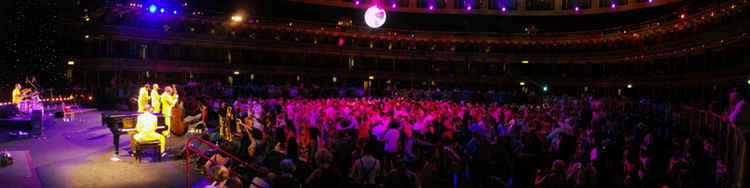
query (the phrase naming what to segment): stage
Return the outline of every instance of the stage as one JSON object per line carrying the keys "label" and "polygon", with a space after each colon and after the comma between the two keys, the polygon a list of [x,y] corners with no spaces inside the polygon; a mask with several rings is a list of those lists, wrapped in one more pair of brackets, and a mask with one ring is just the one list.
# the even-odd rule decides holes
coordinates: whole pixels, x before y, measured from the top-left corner
{"label": "stage", "polygon": [[[169,155],[160,162],[153,162],[153,156],[146,154],[141,164],[127,153],[130,149],[130,135],[122,135],[120,141],[120,155],[115,157],[112,142],[112,134],[108,128],[101,123],[101,110],[91,110],[76,114],[72,121],[65,121],[61,118],[56,118],[51,111],[44,114],[45,121],[52,121],[44,124],[44,139],[34,135],[22,136],[9,135],[9,133],[18,133],[18,127],[7,127],[11,123],[23,124],[25,120],[15,121],[8,119],[2,122],[6,125],[0,126],[0,150],[17,151],[27,151],[33,164],[40,183],[44,187],[186,187],[186,172],[184,159],[176,159],[174,155]],[[180,137],[174,136],[167,138],[167,150],[172,149],[176,154],[191,136],[199,136],[190,134]],[[206,176],[195,171],[190,169],[191,177],[190,186]]]}

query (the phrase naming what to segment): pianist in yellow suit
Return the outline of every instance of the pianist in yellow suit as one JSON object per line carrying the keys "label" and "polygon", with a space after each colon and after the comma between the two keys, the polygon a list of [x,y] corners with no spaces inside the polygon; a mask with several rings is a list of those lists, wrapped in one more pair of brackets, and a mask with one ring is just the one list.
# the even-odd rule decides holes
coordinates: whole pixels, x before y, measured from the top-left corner
{"label": "pianist in yellow suit", "polygon": [[131,147],[132,151],[136,151],[135,144],[138,141],[146,141],[159,140],[161,143],[161,152],[165,152],[165,144],[166,146],[165,138],[162,134],[156,133],[157,125],[157,117],[150,112],[151,106],[147,104],[144,107],[145,112],[137,117],[136,129],[137,133],[132,135],[131,140]]}
{"label": "pianist in yellow suit", "polygon": [[150,98],[148,93],[149,85],[147,84],[143,87],[141,87],[139,92],[138,99],[138,112],[145,112],[144,106],[149,103]]}
{"label": "pianist in yellow suit", "polygon": [[[173,107],[174,107],[178,100],[178,95],[175,95],[171,86],[164,86],[164,91],[161,96],[161,113],[164,114],[165,119],[165,123],[168,127],[167,134],[171,129],[171,116]],[[156,112],[159,109],[155,109]]]}

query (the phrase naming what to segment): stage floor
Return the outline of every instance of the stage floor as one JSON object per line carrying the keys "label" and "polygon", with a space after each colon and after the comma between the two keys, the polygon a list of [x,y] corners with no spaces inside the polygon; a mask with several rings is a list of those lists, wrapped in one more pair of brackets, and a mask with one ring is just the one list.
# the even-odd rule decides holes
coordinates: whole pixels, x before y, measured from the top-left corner
{"label": "stage floor", "polygon": [[[65,122],[60,118],[55,118],[52,124],[45,125],[44,132],[46,139],[31,138],[31,136],[21,137],[12,136],[8,134],[17,130],[0,127],[0,150],[28,150],[43,187],[176,187],[186,187],[186,172],[184,159],[175,159],[174,155],[167,156],[160,162],[146,162],[152,159],[148,152],[141,163],[129,156],[130,146],[130,135],[122,135],[120,141],[120,155],[113,161],[114,153],[112,142],[113,136],[106,126],[101,125],[101,111],[89,111],[75,116],[73,121]],[[186,135],[181,137],[172,136],[168,139],[167,148],[178,152],[190,137],[200,135]],[[191,177],[190,186],[205,176],[190,169]]]}

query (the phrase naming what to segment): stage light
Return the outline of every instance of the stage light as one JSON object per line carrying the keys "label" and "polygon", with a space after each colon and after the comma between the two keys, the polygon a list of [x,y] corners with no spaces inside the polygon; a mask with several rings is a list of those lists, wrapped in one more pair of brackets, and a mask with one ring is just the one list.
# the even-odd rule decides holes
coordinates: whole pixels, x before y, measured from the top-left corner
{"label": "stage light", "polygon": [[506,12],[506,8],[504,6],[501,10],[504,12]]}
{"label": "stage light", "polygon": [[394,3],[393,5],[392,3],[392,8],[396,8],[397,5]]}
{"label": "stage light", "polygon": [[611,8],[615,8],[616,6],[615,2],[614,4],[613,2],[611,5]]}
{"label": "stage light", "polygon": [[355,4],[358,5],[360,4],[360,1],[355,1]]}
{"label": "stage light", "polygon": [[686,16],[686,14],[682,13],[684,14],[680,14],[679,18],[680,16],[680,19],[684,19]]}
{"label": "stage light", "polygon": [[544,90],[545,92],[548,90],[547,86],[544,86],[543,88],[543,92]]}
{"label": "stage light", "polygon": [[163,9],[162,7],[160,10],[160,13],[164,13],[165,11],[164,7]]}
{"label": "stage light", "polygon": [[651,3],[654,1],[652,0],[647,1],[650,3]]}
{"label": "stage light", "polygon": [[157,9],[157,6],[153,4],[148,7],[148,11],[151,13],[155,13]]}
{"label": "stage light", "polygon": [[472,8],[473,7],[469,6],[468,5],[467,10],[471,10]]}
{"label": "stage light", "polygon": [[369,79],[372,80],[374,79],[374,76],[369,76]]}
{"label": "stage light", "polygon": [[235,75],[239,75],[241,73],[238,71],[234,71],[234,72]]}
{"label": "stage light", "polygon": [[68,61],[68,63],[67,61],[68,65],[73,65],[76,63],[73,61]]}
{"label": "stage light", "polygon": [[628,83],[627,88],[632,88],[632,86],[633,85],[629,84]]}
{"label": "stage light", "polygon": [[334,83],[337,82],[337,77],[333,77],[332,80]]}
{"label": "stage light", "polygon": [[85,35],[85,38],[89,38],[89,35]]}
{"label": "stage light", "polygon": [[429,8],[429,10],[433,10],[434,8],[434,6],[430,5]]}
{"label": "stage light", "polygon": [[376,6],[371,6],[373,7],[368,8],[364,15],[365,19],[367,25],[373,28],[377,28],[381,26],[385,23],[386,19],[386,12],[382,9]]}
{"label": "stage light", "polygon": [[242,19],[242,17],[240,16],[233,16],[230,18],[234,21],[241,21]]}
{"label": "stage light", "polygon": [[173,14],[177,14],[177,10],[175,10],[174,9]]}
{"label": "stage light", "polygon": [[519,85],[524,86],[525,84],[525,82],[520,82]]}
{"label": "stage light", "polygon": [[579,7],[575,7],[574,10],[575,11],[579,11]]}
{"label": "stage light", "polygon": [[750,84],[750,79],[748,79],[748,84]]}
{"label": "stage light", "polygon": [[522,60],[522,64],[528,64],[530,62],[528,60],[524,60],[523,62]]}

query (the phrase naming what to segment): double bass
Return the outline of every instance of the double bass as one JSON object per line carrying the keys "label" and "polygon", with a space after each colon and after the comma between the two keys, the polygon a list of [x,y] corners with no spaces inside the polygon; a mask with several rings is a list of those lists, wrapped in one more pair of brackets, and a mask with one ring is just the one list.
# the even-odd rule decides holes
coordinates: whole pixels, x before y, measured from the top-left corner
{"label": "double bass", "polygon": [[[183,102],[181,100],[176,106],[172,108],[171,115],[171,133],[177,136],[182,136],[186,134],[188,130],[187,129],[183,122],[184,114]],[[174,95],[177,95],[177,90],[175,86],[175,85],[171,86],[173,87]]]}

